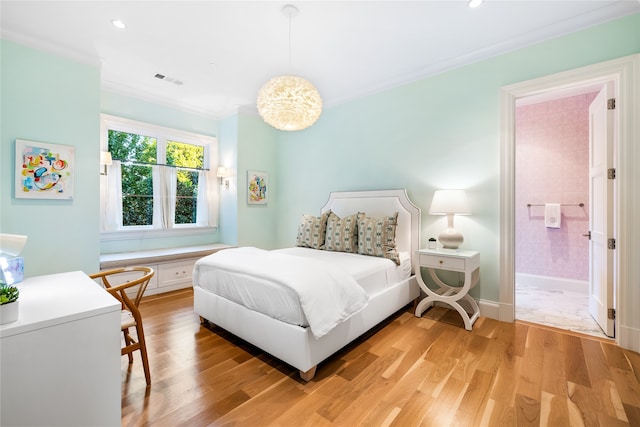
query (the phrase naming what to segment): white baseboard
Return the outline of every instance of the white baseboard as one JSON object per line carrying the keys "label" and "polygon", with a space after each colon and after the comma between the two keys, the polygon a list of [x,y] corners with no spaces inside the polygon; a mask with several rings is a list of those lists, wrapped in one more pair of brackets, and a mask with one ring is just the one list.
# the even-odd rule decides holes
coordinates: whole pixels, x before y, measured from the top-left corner
{"label": "white baseboard", "polygon": [[485,300],[477,300],[480,310],[481,316],[486,317],[497,320],[503,320],[500,316],[500,304],[493,301]]}
{"label": "white baseboard", "polygon": [[545,276],[520,273],[516,273],[515,277],[516,289],[518,285],[535,286],[542,289],[549,290],[560,290],[579,293],[588,293],[588,281],[561,278]]}
{"label": "white baseboard", "polygon": [[640,353],[640,329],[633,328],[626,326],[619,326],[618,334],[618,343],[620,347],[634,351]]}

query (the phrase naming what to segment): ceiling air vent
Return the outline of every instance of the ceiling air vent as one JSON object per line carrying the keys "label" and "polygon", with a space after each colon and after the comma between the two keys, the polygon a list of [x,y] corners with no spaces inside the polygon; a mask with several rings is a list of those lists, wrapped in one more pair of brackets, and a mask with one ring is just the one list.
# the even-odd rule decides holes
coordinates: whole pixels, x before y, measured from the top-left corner
{"label": "ceiling air vent", "polygon": [[182,85],[184,83],[183,82],[174,78],[168,77],[162,74],[158,73],[156,73],[154,77],[161,80],[178,85]]}

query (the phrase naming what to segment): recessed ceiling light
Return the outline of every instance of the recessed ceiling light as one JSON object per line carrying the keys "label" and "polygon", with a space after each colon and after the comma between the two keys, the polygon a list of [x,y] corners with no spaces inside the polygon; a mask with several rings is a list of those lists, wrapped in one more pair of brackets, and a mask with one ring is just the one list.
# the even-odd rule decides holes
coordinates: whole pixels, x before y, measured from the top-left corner
{"label": "recessed ceiling light", "polygon": [[484,0],[469,0],[468,2],[468,6],[471,8],[475,8],[481,5],[483,1]]}
{"label": "recessed ceiling light", "polygon": [[117,19],[113,19],[111,22],[113,26],[119,29],[125,29],[126,27],[125,23],[121,20]]}

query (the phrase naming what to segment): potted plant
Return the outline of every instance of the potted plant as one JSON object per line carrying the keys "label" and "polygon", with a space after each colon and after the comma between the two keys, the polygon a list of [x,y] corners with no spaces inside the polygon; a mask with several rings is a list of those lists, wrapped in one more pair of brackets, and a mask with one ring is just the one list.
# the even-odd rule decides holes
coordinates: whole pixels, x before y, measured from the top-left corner
{"label": "potted plant", "polygon": [[19,306],[19,291],[17,287],[3,283],[0,283],[0,324],[4,324],[18,320]]}

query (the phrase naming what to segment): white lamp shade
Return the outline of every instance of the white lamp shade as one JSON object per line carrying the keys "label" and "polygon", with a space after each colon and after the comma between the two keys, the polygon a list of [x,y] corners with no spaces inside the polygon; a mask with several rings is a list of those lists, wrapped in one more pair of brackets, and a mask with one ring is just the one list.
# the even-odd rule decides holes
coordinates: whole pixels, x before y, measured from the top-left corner
{"label": "white lamp shade", "polygon": [[110,152],[106,151],[101,151],[100,156],[100,164],[103,165],[112,165],[112,157]]}
{"label": "white lamp shade", "polygon": [[225,167],[218,167],[217,169],[216,176],[219,177],[226,177],[227,172]]}
{"label": "white lamp shade", "polygon": [[0,234],[0,252],[6,254],[13,256],[17,256],[21,252],[25,245],[27,241],[27,236],[23,235],[9,234]]}
{"label": "white lamp shade", "polygon": [[434,194],[430,208],[429,213],[433,215],[454,214],[463,215],[467,215],[471,214],[466,194],[464,190],[437,190]]}

